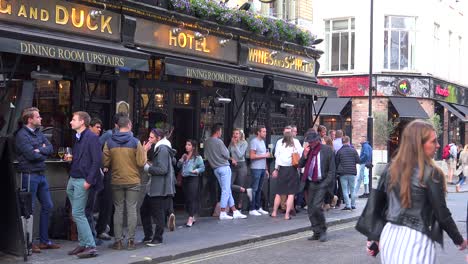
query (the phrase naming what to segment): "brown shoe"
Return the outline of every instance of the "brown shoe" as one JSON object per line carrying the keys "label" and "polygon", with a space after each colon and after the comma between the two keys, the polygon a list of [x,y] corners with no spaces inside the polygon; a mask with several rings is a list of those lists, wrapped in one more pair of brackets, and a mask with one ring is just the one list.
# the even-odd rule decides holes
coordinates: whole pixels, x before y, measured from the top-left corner
{"label": "brown shoe", "polygon": [[135,244],[134,239],[129,239],[127,245],[127,250],[135,250],[136,248]]}
{"label": "brown shoe", "polygon": [[169,231],[174,231],[175,229],[175,224],[176,226],[175,220],[175,216],[172,212],[169,217],[168,223],[168,227]]}
{"label": "brown shoe", "polygon": [[60,247],[60,245],[49,242],[50,243],[44,244],[46,243],[40,243],[39,246],[40,249],[59,249]]}
{"label": "brown shoe", "polygon": [[35,253],[41,253],[41,249],[36,245],[33,244],[32,247],[32,252]]}
{"label": "brown shoe", "polygon": [[296,210],[295,209],[291,209],[289,214],[292,216],[296,216]]}
{"label": "brown shoe", "polygon": [[68,252],[68,255],[76,255],[84,251],[85,249],[85,247],[81,246],[77,246],[76,248],[71,251]]}
{"label": "brown shoe", "polygon": [[80,258],[87,258],[96,257],[98,255],[95,247],[86,247],[81,253],[77,254],[77,257]]}
{"label": "brown shoe", "polygon": [[122,240],[121,240],[114,242],[111,246],[110,248],[116,250],[121,250],[123,249]]}

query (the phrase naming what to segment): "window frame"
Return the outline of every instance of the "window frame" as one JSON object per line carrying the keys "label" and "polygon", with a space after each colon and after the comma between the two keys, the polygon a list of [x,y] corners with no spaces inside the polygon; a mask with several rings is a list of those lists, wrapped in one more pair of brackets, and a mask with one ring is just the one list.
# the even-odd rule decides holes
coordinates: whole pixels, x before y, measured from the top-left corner
{"label": "window frame", "polygon": [[[355,24],[356,22],[355,17],[348,17],[346,18],[337,18],[329,19],[325,20],[325,37],[326,55],[325,72],[350,72],[355,70],[355,48],[356,28]],[[348,51],[347,65],[348,65],[347,69],[342,69],[341,66],[342,65],[341,60],[343,47],[342,38],[342,33],[348,33],[348,41],[347,45]],[[333,49],[333,36],[337,32],[339,35],[338,54],[335,55],[332,51]],[[346,21],[348,27],[345,29],[334,30],[333,27],[334,22],[338,22],[339,21]],[[338,57],[338,70],[332,70],[332,63],[334,55]],[[326,26],[327,22],[329,25],[328,30]]]}
{"label": "window frame", "polygon": [[[414,54],[416,49],[416,38],[417,16],[388,15],[384,15],[384,41],[383,45],[384,51],[384,58],[383,69],[387,71],[393,71],[406,72],[415,70],[415,58]],[[407,58],[408,60],[406,68],[402,68],[401,57],[401,33],[405,31],[408,35],[408,42],[407,46],[408,54]],[[392,57],[392,32],[398,32],[398,68],[396,69],[392,68],[392,63],[391,65]],[[413,28],[392,27],[392,18],[407,19],[413,19]],[[386,22],[388,18],[388,26]]]}

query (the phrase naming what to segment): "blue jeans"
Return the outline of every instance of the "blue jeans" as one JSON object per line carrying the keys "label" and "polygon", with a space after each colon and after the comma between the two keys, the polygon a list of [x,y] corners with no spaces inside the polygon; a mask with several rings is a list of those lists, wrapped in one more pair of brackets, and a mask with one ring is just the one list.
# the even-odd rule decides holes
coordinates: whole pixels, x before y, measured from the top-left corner
{"label": "blue jeans", "polygon": [[39,229],[40,243],[49,243],[48,235],[49,215],[53,207],[53,204],[49,190],[49,186],[45,175],[33,173],[29,174],[22,174],[22,188],[26,190],[28,189],[28,181],[30,177],[30,185],[29,190],[32,194],[33,201],[32,205],[33,211],[35,207],[35,200],[36,195],[41,205],[40,222]]}
{"label": "blue jeans", "polygon": [[95,241],[85,214],[85,210],[89,191],[84,188],[85,179],[79,178],[74,178],[70,177],[68,182],[67,189],[67,194],[71,204],[72,208],[72,215],[77,227],[78,235],[79,245],[85,247],[95,247]]}
{"label": "blue jeans", "polygon": [[[367,169],[365,166],[365,164],[360,164],[360,169],[356,184],[354,189],[354,193],[357,195],[358,192],[362,181],[363,183],[364,181],[364,185],[368,185],[369,183],[369,178],[368,173],[366,176],[365,170]],[[364,191],[364,193],[368,193],[370,191],[365,188]]]}
{"label": "blue jeans", "polygon": [[214,173],[218,180],[221,190],[221,195],[220,208],[225,209],[223,208],[235,206],[234,205],[234,201],[231,190],[231,170],[229,166],[224,166],[214,169]]}
{"label": "blue jeans", "polygon": [[261,208],[261,196],[263,184],[263,180],[266,173],[265,169],[251,169],[252,181],[251,187],[252,189],[252,202],[251,200],[250,210],[257,210]]}
{"label": "blue jeans", "polygon": [[[343,197],[346,207],[350,208],[356,206],[356,202],[355,201],[356,197],[355,188],[356,176],[354,175],[343,175],[339,177],[341,184],[342,189]],[[351,195],[351,200],[350,202],[349,195],[350,193]]]}

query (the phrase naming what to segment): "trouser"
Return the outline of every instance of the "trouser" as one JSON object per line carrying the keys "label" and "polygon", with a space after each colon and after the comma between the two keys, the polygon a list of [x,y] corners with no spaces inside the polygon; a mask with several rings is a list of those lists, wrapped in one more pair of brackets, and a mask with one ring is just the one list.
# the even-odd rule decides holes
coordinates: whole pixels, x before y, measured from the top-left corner
{"label": "trouser", "polygon": [[369,183],[369,172],[367,168],[366,169],[365,164],[360,164],[360,169],[355,188],[355,191],[354,191],[356,195],[358,194],[361,183],[362,182],[363,182],[365,187],[364,192],[365,193],[369,193],[368,185]]}
{"label": "trouser", "polygon": [[[144,235],[145,239],[150,238],[154,240],[163,241],[163,237],[165,222],[165,213],[169,204],[169,201],[173,201],[171,196],[159,196],[151,197],[146,195],[143,201],[142,205],[140,209],[140,215],[143,227]],[[154,219],[156,226],[153,234],[152,221]]]}
{"label": "trouser", "polygon": [[135,235],[135,231],[137,223],[137,206],[136,208],[138,202],[140,185],[139,184],[135,185],[112,185],[113,196],[115,209],[114,216],[114,236],[116,241],[123,240],[123,228],[124,206],[126,206],[127,214],[127,227],[128,231],[127,236],[128,239],[134,239]]}
{"label": "trouser", "polygon": [[257,210],[261,208],[261,198],[264,176],[265,178],[266,170],[264,169],[251,169],[252,183],[251,187],[252,189],[252,199],[250,207],[250,210]]}
{"label": "trouser", "polygon": [[315,234],[319,234],[327,230],[324,214],[322,210],[322,203],[324,199],[325,194],[328,188],[328,185],[325,185],[325,182],[316,183],[308,181],[306,184],[308,185],[308,194],[309,198],[308,205],[308,212],[309,218],[311,225],[312,230]]}
{"label": "trouser", "polygon": [[214,169],[214,173],[218,180],[221,189],[221,193],[220,208],[223,209],[227,207],[232,208],[235,204],[234,199],[232,195],[231,188],[231,170],[229,166],[224,166]]}
{"label": "trouser", "polygon": [[71,204],[72,208],[72,215],[77,227],[78,237],[79,242],[80,246],[87,247],[95,247],[95,241],[92,234],[90,226],[86,218],[85,211],[89,191],[84,188],[85,179],[79,178],[74,178],[70,177],[67,186],[67,194]]}
{"label": "trouser", "polygon": [[53,204],[50,193],[47,179],[45,175],[36,173],[27,174],[23,173],[22,178],[23,189],[28,190],[28,180],[29,182],[29,190],[32,194],[32,207],[34,212],[35,204],[35,198],[36,196],[41,206],[39,229],[40,243],[48,243],[49,241],[48,235],[49,219],[49,214],[53,207]]}
{"label": "trouser", "polygon": [[96,233],[99,234],[104,233],[108,224],[112,229],[113,213],[113,201],[112,194],[111,179],[111,175],[110,171],[105,173],[104,180],[103,185],[104,183],[104,189],[99,192],[97,198],[99,205],[99,217],[96,226]]}
{"label": "trouser", "polygon": [[[350,208],[356,206],[355,199],[356,199],[356,195],[354,191],[355,187],[354,185],[356,181],[356,175],[341,175],[339,178],[342,188],[342,192],[344,200],[346,207]],[[350,201],[349,194],[351,194],[351,199]]]}
{"label": "trouser", "polygon": [[96,233],[94,217],[94,211],[96,199],[98,193],[95,188],[90,188],[88,191],[88,197],[85,209],[85,214],[91,230],[93,236],[95,239],[97,235]]}
{"label": "trouser", "polygon": [[185,207],[186,211],[191,218],[197,214],[198,214],[199,204],[199,177],[195,176],[189,176],[183,178],[183,188],[185,199]]}
{"label": "trouser", "polygon": [[246,162],[238,162],[236,166],[231,166],[232,175],[231,180],[231,188],[232,192],[236,192],[233,195],[234,199],[237,200],[239,205],[242,203],[242,208],[238,208],[247,210],[248,205],[246,192],[241,192],[241,188],[247,189],[249,186],[248,170]]}

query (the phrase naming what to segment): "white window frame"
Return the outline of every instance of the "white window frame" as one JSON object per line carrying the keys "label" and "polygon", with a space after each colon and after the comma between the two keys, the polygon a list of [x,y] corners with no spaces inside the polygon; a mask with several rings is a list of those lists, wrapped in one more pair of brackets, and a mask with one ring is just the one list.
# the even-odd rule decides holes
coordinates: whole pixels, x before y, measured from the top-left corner
{"label": "white window frame", "polygon": [[[410,16],[386,15],[384,19],[389,18],[388,26],[384,24],[384,37],[386,32],[388,37],[387,41],[388,43],[386,48],[385,45],[385,36],[384,39],[383,47],[387,49],[387,58],[385,58],[385,51],[384,54],[384,62],[383,69],[390,71],[401,71],[405,72],[410,71],[414,71],[414,52],[416,41],[416,25],[417,21],[416,17]],[[400,38],[400,32],[408,32],[408,64],[407,68],[402,68],[401,63],[400,57],[401,53]],[[396,31],[399,33],[398,36],[398,69],[392,69],[391,63],[392,53],[391,55],[392,37],[392,32]],[[396,28],[392,27],[392,18],[409,18],[414,19],[414,28]]]}
{"label": "white window frame", "polygon": [[[328,72],[349,72],[354,70],[355,66],[355,42],[356,44],[355,36],[355,19],[353,16],[348,18],[341,18],[329,19],[325,20],[325,24],[329,22],[329,27],[328,31],[325,27],[326,56],[325,71]],[[341,33],[348,33],[348,69],[341,69],[341,52],[342,48]],[[332,62],[333,54],[332,39],[334,33],[338,33],[340,35],[339,40],[339,47],[337,57],[338,55],[338,70],[332,70]],[[347,19],[347,29],[339,30],[333,30],[333,21],[342,21]],[[353,38],[354,40],[354,46],[353,43]],[[352,27],[354,23],[354,28]]]}
{"label": "white window frame", "polygon": [[441,64],[440,47],[440,26],[438,23],[434,23],[433,40],[433,53],[435,61],[433,65],[434,65],[434,75],[439,75],[441,70]]}

